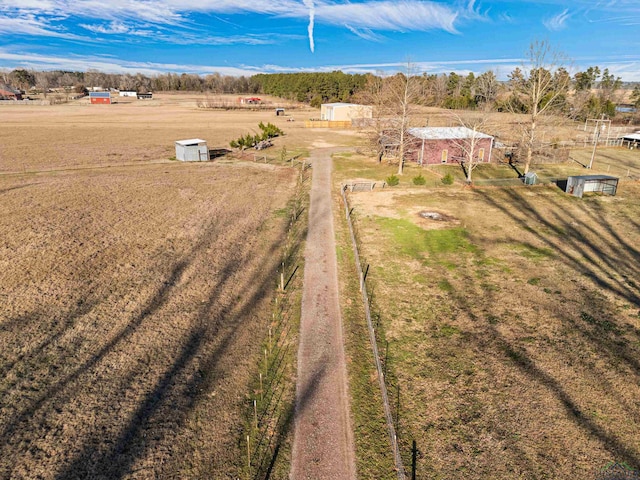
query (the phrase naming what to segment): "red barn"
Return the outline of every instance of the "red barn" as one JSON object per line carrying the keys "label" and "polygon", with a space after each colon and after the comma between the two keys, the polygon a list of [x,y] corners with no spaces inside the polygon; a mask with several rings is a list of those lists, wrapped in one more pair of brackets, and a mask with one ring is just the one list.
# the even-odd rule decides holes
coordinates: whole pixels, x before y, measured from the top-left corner
{"label": "red barn", "polygon": [[110,92],[90,92],[89,95],[91,104],[111,104],[111,96]]}
{"label": "red barn", "polygon": [[4,84],[0,84],[0,99],[7,100],[21,100],[23,99],[21,91],[13,88]]}
{"label": "red barn", "polygon": [[468,156],[467,152],[473,147],[473,155],[479,162],[490,163],[494,137],[465,127],[424,127],[422,128],[408,128],[409,140],[406,156],[406,161],[414,161],[420,164],[448,164],[464,162]]}

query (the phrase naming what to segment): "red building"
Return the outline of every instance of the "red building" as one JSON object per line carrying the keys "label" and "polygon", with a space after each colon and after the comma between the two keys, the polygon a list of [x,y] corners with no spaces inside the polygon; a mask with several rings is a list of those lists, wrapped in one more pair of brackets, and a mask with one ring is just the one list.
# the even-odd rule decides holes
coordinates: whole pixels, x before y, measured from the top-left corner
{"label": "red building", "polygon": [[473,149],[473,158],[480,162],[490,163],[494,137],[465,127],[424,127],[408,129],[409,143],[406,154],[406,161],[414,161],[419,164],[445,164],[464,163]]}
{"label": "red building", "polygon": [[258,97],[241,97],[237,100],[242,104],[247,104],[249,105],[260,104],[262,100]]}
{"label": "red building", "polygon": [[111,104],[111,96],[110,92],[90,92],[89,95],[91,104]]}
{"label": "red building", "polygon": [[0,84],[0,99],[5,100],[21,100],[23,99],[21,91],[4,84]]}

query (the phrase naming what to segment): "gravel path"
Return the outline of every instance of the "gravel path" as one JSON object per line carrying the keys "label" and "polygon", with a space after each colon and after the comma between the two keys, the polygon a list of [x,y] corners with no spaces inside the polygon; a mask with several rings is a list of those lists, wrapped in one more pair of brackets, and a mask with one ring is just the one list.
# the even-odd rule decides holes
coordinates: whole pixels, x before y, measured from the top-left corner
{"label": "gravel path", "polygon": [[331,149],[319,149],[312,153],[313,170],[309,219],[309,227],[305,255],[304,284],[298,358],[298,372],[294,438],[291,474],[291,479],[356,479],[355,460],[352,430],[349,413],[348,391],[341,318],[338,297],[337,264],[332,213],[331,182]]}

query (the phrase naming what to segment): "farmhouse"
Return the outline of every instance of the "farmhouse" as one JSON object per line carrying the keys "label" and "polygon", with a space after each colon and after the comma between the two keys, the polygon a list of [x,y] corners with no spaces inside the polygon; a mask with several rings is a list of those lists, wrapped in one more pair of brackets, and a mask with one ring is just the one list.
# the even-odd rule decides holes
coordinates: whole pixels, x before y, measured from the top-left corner
{"label": "farmhouse", "polygon": [[605,175],[582,175],[580,176],[569,176],[567,180],[566,189],[566,193],[581,198],[584,193],[594,192],[612,195],[616,195],[619,178]]}
{"label": "farmhouse", "polygon": [[350,121],[355,119],[368,118],[373,118],[373,107],[371,106],[348,103],[329,103],[321,105],[321,120],[330,121]]}
{"label": "farmhouse", "polygon": [[420,164],[445,164],[460,163],[465,161],[465,150],[470,148],[473,143],[473,156],[478,162],[490,163],[494,138],[489,135],[464,127],[424,127],[408,129],[409,139],[409,147],[406,154],[406,160],[416,162]]}
{"label": "farmhouse", "polygon": [[5,100],[21,100],[23,99],[21,91],[13,88],[5,84],[0,84],[0,99]]}
{"label": "farmhouse", "polygon": [[175,142],[176,154],[176,159],[180,161],[209,161],[209,154],[206,140],[199,139],[188,139],[186,140],[180,140]]}
{"label": "farmhouse", "polygon": [[137,95],[136,91],[125,91],[123,90],[119,92],[119,96],[124,97],[136,97]]}
{"label": "farmhouse", "polygon": [[110,104],[112,103],[111,99],[111,95],[110,92],[91,92],[89,93],[90,99],[90,103],[93,104]]}

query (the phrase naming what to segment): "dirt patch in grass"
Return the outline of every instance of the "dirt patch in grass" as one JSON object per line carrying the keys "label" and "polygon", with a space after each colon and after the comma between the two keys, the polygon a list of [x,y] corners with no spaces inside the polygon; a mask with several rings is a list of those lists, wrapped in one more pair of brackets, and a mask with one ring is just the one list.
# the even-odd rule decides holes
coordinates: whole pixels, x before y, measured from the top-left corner
{"label": "dirt patch in grass", "polygon": [[0,335],[2,347],[0,354],[0,478],[236,478],[242,456],[238,444],[249,384],[260,356],[260,344],[270,317],[270,302],[286,219],[276,213],[285,206],[295,181],[296,171],[253,165],[183,164],[177,162],[158,165],[0,177],[0,228],[3,234],[0,240]]}

